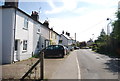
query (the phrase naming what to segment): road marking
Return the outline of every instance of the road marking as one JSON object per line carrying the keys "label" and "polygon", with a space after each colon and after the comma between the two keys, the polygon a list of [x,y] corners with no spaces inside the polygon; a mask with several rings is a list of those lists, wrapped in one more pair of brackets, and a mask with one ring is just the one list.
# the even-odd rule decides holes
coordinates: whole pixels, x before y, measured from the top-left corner
{"label": "road marking", "polygon": [[80,69],[78,59],[76,56],[77,67],[78,69],[78,79],[81,79]]}

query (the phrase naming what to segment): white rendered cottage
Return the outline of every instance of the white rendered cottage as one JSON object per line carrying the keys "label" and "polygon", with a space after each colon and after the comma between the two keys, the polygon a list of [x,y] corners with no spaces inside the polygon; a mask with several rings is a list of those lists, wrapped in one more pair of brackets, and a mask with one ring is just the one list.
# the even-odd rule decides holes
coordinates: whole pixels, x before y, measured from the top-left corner
{"label": "white rendered cottage", "polygon": [[49,45],[49,28],[46,27],[41,23],[33,17],[30,16],[18,8],[17,7],[9,6],[4,6],[0,7],[0,15],[2,15],[0,19],[1,19],[0,22],[2,22],[2,57],[2,64],[7,63],[13,63],[14,61],[18,61],[30,58],[34,54],[38,53],[40,50],[48,45]]}

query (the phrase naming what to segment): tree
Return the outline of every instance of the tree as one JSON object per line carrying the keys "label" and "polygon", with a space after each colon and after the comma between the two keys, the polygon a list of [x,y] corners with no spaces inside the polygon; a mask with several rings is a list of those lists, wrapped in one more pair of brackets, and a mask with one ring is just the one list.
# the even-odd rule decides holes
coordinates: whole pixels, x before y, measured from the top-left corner
{"label": "tree", "polygon": [[111,37],[120,42],[120,12],[117,13],[117,18],[118,18],[113,24],[114,28],[113,29],[113,33],[112,31]]}
{"label": "tree", "polygon": [[120,56],[120,50],[119,52],[120,48],[120,45],[119,47],[120,43],[120,12],[115,13],[118,15],[116,15],[117,19],[117,20],[113,22],[112,27],[113,25],[113,30],[111,34],[110,35],[106,35],[105,31],[104,30],[103,28],[100,34],[100,35],[96,41],[95,39],[95,43],[97,44],[97,47],[93,47],[92,49],[93,49],[97,52],[102,53],[100,54],[105,54],[111,56]]}
{"label": "tree", "polygon": [[103,28],[100,34],[100,35],[96,41],[97,42],[105,42],[107,40],[107,36],[104,30]]}
{"label": "tree", "polygon": [[120,51],[120,46],[119,48],[120,42],[120,11],[119,11],[116,13],[117,15],[116,14],[117,20],[112,23],[114,24],[112,24],[114,28],[113,27],[113,31],[110,36],[111,40],[112,49],[115,54],[118,54],[116,55],[120,57],[120,53],[119,55],[120,52],[116,51],[119,49]]}
{"label": "tree", "polygon": [[85,41],[81,42],[80,43],[80,48],[85,47],[87,46],[85,45],[87,45]]}

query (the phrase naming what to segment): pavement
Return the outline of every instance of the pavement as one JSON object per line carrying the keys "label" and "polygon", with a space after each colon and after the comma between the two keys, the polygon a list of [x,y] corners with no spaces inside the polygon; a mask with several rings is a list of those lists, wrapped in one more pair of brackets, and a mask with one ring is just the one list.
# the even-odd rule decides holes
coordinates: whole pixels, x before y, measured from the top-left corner
{"label": "pavement", "polygon": [[58,59],[45,59],[45,78],[48,79],[78,79],[79,78],[78,73],[78,68],[77,61],[76,60],[77,56],[75,52],[75,51],[72,52],[70,52],[72,53],[64,58]]}
{"label": "pavement", "polygon": [[[12,64],[0,65],[1,68],[2,66],[2,79],[21,79],[22,77],[30,68],[38,59],[36,58],[32,58],[18,62]],[[37,65],[37,69],[38,67],[37,72],[38,70],[37,74],[40,72],[39,65]],[[39,77],[38,74],[37,77]],[[32,78],[32,77],[31,76],[31,78]]]}

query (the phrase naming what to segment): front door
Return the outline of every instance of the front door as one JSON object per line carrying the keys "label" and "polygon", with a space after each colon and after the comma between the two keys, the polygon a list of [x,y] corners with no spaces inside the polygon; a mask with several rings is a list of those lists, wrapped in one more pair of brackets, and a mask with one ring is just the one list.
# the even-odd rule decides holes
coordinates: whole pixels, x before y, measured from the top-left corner
{"label": "front door", "polygon": [[19,60],[20,48],[20,40],[15,40],[15,44],[14,57],[14,61],[18,61]]}

